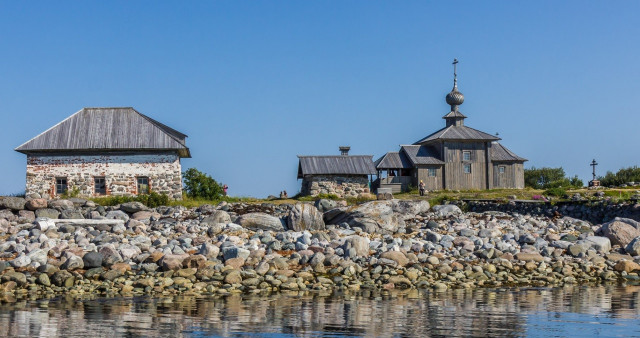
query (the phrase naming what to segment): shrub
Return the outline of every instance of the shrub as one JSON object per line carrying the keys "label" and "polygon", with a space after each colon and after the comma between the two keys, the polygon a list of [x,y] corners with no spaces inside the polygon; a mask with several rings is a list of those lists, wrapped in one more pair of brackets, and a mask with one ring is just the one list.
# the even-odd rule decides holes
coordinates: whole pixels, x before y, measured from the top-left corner
{"label": "shrub", "polygon": [[525,186],[537,189],[546,189],[563,187],[564,188],[568,188],[572,187],[576,188],[580,188],[584,186],[583,181],[579,179],[577,175],[572,178],[565,177],[565,173],[563,167],[555,168],[547,168],[549,167],[537,168],[533,167],[530,169],[524,169]]}
{"label": "shrub", "polygon": [[565,189],[560,187],[555,187],[553,188],[548,189],[543,193],[546,195],[557,197],[561,197],[559,198],[566,196],[567,193]]}
{"label": "shrub", "polygon": [[103,206],[112,206],[129,202],[139,202],[143,204],[148,207],[153,208],[160,206],[164,206],[169,205],[170,201],[168,195],[152,192],[148,195],[128,196],[112,196],[93,198],[92,200],[96,203]]}
{"label": "shrub", "polygon": [[598,177],[598,178],[603,186],[618,186],[624,184],[628,182],[640,182],[640,168],[636,166],[633,167],[623,168],[619,170],[615,174],[610,171],[606,173],[605,177]]}
{"label": "shrub", "polygon": [[183,174],[184,182],[184,187],[186,195],[191,198],[201,198],[211,200],[215,200],[220,199],[223,195],[222,187],[210,176],[194,168],[190,168]]}

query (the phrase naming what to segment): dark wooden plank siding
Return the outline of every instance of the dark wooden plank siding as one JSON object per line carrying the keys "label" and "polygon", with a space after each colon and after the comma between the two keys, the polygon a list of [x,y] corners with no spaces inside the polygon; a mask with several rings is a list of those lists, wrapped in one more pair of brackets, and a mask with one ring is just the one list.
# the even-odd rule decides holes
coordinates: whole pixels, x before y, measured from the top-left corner
{"label": "dark wooden plank siding", "polygon": [[[484,142],[445,142],[445,171],[446,169],[445,185],[446,189],[462,190],[471,189],[487,189],[486,176],[485,146]],[[471,161],[463,161],[463,151],[470,151]],[[464,173],[464,165],[468,163],[471,164],[471,174]]]}

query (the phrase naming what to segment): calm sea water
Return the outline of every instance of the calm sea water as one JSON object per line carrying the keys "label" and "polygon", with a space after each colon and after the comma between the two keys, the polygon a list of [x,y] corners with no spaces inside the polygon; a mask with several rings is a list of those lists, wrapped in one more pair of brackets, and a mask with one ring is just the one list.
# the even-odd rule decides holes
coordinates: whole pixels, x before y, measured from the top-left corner
{"label": "calm sea water", "polygon": [[601,286],[595,287],[460,290],[441,293],[412,291],[390,293],[324,294],[306,294],[292,293],[265,297],[255,296],[152,298],[102,298],[79,300],[64,298],[45,301],[23,301],[0,305],[0,336],[72,337],[77,336],[110,337],[152,336],[191,337],[219,336],[232,337],[252,336],[265,337],[334,337],[357,336],[367,337],[468,336],[618,336],[623,337],[640,336],[640,287]]}

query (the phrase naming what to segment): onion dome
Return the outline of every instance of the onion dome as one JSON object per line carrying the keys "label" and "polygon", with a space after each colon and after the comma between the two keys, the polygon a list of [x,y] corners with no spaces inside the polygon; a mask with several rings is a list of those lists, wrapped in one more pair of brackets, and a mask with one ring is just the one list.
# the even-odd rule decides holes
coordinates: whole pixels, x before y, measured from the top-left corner
{"label": "onion dome", "polygon": [[451,92],[446,95],[446,103],[452,106],[456,106],[461,105],[464,101],[464,95],[460,92],[458,91],[457,86],[458,85],[454,85],[454,87]]}

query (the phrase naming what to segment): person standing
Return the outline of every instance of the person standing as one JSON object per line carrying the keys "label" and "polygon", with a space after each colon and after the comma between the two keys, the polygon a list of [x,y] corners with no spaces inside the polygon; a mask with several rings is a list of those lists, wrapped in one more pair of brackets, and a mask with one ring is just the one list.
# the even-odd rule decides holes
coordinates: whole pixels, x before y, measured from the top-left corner
{"label": "person standing", "polygon": [[222,188],[223,188],[223,195],[226,196],[227,196],[227,193],[228,187],[225,183]]}
{"label": "person standing", "polygon": [[423,181],[421,179],[419,185],[419,190],[420,196],[424,196],[425,190],[425,185]]}

